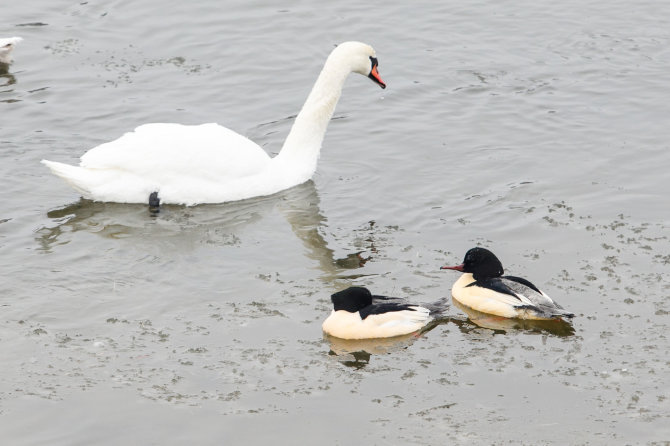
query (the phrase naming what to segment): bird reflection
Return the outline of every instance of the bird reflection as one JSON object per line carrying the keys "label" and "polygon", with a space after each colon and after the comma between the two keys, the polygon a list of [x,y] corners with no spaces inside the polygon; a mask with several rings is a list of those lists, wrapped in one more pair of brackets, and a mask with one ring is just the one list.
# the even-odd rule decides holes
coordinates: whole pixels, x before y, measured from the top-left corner
{"label": "bird reflection", "polygon": [[372,356],[386,354],[395,351],[401,350],[410,346],[418,338],[419,333],[406,335],[389,338],[365,339],[357,340],[347,340],[325,335],[324,338],[329,342],[330,346],[329,355],[336,356],[339,362],[346,366],[357,369],[361,369],[368,365]]}
{"label": "bird reflection", "polygon": [[15,75],[9,73],[9,64],[4,63],[0,61],[0,87],[7,87],[11,85],[16,84],[17,81]]}
{"label": "bird reflection", "polygon": [[382,355],[406,349],[425,334],[439,325],[451,322],[453,318],[447,317],[440,317],[416,332],[410,334],[388,338],[358,339],[341,339],[330,335],[324,334],[324,338],[329,344],[330,349],[328,354],[337,358],[339,362],[346,366],[361,369],[370,363],[371,358],[376,355]]}
{"label": "bird reflection", "polygon": [[288,190],[281,194],[278,207],[291,226],[292,230],[296,234],[308,251],[308,257],[318,262],[321,270],[325,273],[328,278],[336,278],[342,269],[348,270],[363,267],[367,261],[371,259],[371,256],[364,257],[363,252],[369,249],[374,253],[374,247],[371,242],[370,246],[353,253],[348,254],[343,257],[335,258],[335,253],[328,245],[320,230],[326,226],[328,220],[321,214],[319,197],[313,182],[309,181],[303,185]]}
{"label": "bird reflection", "polygon": [[533,320],[513,319],[482,313],[464,305],[452,298],[454,305],[467,314],[469,321],[478,327],[489,329],[502,333],[505,333],[512,330],[525,330],[529,331],[547,333],[561,337],[571,336],[575,334],[575,329],[570,323],[561,319],[551,320]]}
{"label": "bird reflection", "polygon": [[[348,367],[354,368],[358,370],[362,369],[369,364],[372,355],[364,350],[352,352],[344,357],[339,359],[342,364]],[[335,353],[335,352],[331,350],[328,355],[340,356]]]}
{"label": "bird reflection", "polygon": [[84,199],[46,213],[57,225],[38,229],[36,240],[43,251],[50,252],[57,246],[69,243],[73,232],[84,231],[108,238],[132,238],[139,243],[166,242],[185,252],[203,243],[215,243],[225,245],[233,245],[241,241],[235,234],[244,226],[258,221],[276,209],[285,217],[294,233],[306,248],[308,257],[315,260],[325,275],[324,280],[338,278],[342,271],[361,268],[372,257],[362,255],[369,248],[360,246],[360,250],[337,259],[320,231],[325,227],[327,221],[320,211],[320,200],[313,181],[309,181],[298,186],[271,196],[215,205],[202,205],[191,207],[171,205],[161,206],[159,214],[143,205],[96,202]]}

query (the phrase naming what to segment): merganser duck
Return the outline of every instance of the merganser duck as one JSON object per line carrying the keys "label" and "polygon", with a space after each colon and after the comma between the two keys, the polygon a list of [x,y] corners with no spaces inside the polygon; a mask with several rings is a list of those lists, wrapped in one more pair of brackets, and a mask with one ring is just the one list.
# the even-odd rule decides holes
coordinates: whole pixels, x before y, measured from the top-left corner
{"label": "merganser duck", "polygon": [[353,72],[367,76],[382,88],[386,87],[379,74],[376,54],[372,46],[359,42],[346,42],[337,46],[329,55],[320,74],[293,125],[278,155],[272,158],[260,146],[241,135],[218,124],[186,125],[167,123],[145,124],[113,141],[99,145],[83,155],[79,167],[46,160],[41,160],[53,173],[64,180],[85,198],[96,201],[130,203],[151,203],[152,207],[162,203],[193,205],[203,203],[220,203],[270,195],[308,181],[315,172],[323,139],[348,75]]}
{"label": "merganser duck", "polygon": [[9,38],[0,38],[0,63],[7,64],[12,63],[12,57],[11,55],[14,48],[19,42],[23,40],[22,38],[18,37],[13,37]]}
{"label": "merganser duck", "polygon": [[403,335],[415,332],[424,327],[433,320],[430,309],[422,306],[409,303],[404,299],[373,295],[366,287],[351,287],[333,294],[331,298],[334,308],[330,315],[324,322],[322,326],[324,333],[342,339],[358,339],[385,338]]}
{"label": "merganser duck", "polygon": [[440,269],[448,269],[463,272],[462,276],[455,282],[452,288],[452,296],[458,302],[479,312],[503,317],[536,320],[558,319],[563,317],[571,318],[575,315],[567,311],[529,281],[525,279],[513,276],[503,276],[504,271],[501,262],[492,252],[483,248],[477,247],[471,249],[466,253],[463,264],[455,266],[444,266]]}

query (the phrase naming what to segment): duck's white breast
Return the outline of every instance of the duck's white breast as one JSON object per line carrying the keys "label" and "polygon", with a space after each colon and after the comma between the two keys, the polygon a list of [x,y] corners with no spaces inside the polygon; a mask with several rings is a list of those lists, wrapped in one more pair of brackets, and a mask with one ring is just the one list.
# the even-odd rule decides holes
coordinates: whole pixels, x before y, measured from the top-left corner
{"label": "duck's white breast", "polygon": [[412,333],[420,329],[430,322],[431,318],[427,309],[420,307],[414,307],[416,311],[411,310],[393,311],[380,314],[373,314],[362,320],[358,312],[352,313],[345,311],[332,311],[330,316],[324,322],[322,328],[325,333],[343,339],[359,339],[392,337]]}
{"label": "duck's white breast", "polygon": [[452,295],[458,302],[482,313],[491,314],[506,317],[517,317],[519,311],[514,307],[522,304],[519,300],[510,295],[500,293],[490,289],[478,286],[466,286],[476,281],[471,273],[464,273],[454,284],[452,288]]}

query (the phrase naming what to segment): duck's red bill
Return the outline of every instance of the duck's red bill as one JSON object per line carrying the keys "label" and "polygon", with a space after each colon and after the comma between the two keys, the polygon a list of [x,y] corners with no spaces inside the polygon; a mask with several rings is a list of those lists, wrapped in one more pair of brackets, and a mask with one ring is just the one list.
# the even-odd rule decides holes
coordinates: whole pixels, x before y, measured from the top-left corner
{"label": "duck's red bill", "polygon": [[460,264],[462,265],[450,266],[443,266],[439,269],[445,269],[454,270],[462,272],[464,271],[464,264]]}

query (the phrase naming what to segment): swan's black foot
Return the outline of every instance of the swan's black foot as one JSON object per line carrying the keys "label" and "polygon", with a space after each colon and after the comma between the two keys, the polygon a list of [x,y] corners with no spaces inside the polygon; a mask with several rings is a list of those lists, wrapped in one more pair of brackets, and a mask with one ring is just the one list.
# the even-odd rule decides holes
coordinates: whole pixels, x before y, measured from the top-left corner
{"label": "swan's black foot", "polygon": [[158,196],[158,192],[152,192],[149,197],[149,208],[150,212],[154,213],[158,213],[159,211],[160,204],[160,200]]}

